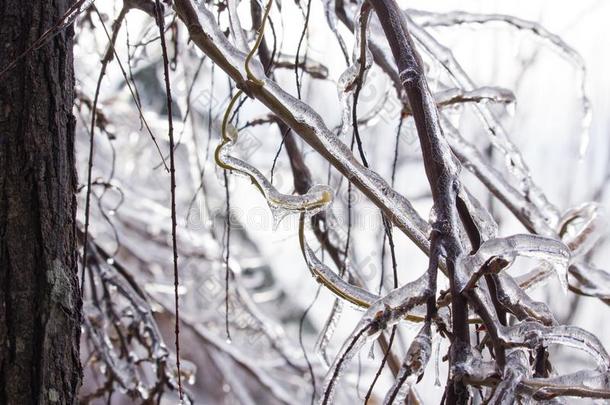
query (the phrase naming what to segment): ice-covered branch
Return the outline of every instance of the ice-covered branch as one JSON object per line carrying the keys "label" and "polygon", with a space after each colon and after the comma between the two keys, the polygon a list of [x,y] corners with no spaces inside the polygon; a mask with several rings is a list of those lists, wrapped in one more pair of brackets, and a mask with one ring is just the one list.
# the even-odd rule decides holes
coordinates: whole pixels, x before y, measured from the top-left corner
{"label": "ice-covered branch", "polygon": [[426,253],[429,249],[428,237],[430,226],[417,213],[407,199],[393,190],[379,175],[361,165],[355,158],[347,146],[325,125],[323,120],[310,106],[290,95],[270,79],[265,79],[261,64],[255,60],[250,61],[250,69],[258,79],[263,79],[263,86],[248,81],[245,69],[246,55],[231,44],[217,26],[214,16],[208,11],[205,5],[197,5],[193,0],[177,0],[175,4],[176,11],[189,30],[192,41],[220,66],[247,94],[256,98],[265,105],[344,175],[387,215],[390,220],[420,247]]}

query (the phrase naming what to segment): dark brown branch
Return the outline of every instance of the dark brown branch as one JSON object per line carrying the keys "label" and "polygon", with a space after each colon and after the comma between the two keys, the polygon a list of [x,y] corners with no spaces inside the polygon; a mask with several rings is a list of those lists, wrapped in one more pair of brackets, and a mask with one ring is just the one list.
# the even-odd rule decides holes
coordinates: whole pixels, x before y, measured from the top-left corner
{"label": "dark brown branch", "polygon": [[156,19],[160,34],[163,62],[165,84],[167,103],[168,128],[170,167],[171,218],[174,284],[175,312],[175,340],[176,360],[178,389],[181,402],[183,398],[183,391],[181,379],[180,356],[179,333],[179,325],[180,321],[179,312],[179,300],[178,289],[179,285],[178,266],[178,252],[176,230],[177,226],[176,211],[176,191],[175,160],[174,156],[175,148],[173,129],[172,102],[171,89],[169,73],[169,63],[164,30],[164,21],[163,8],[159,0],[156,0]]}
{"label": "dark brown branch", "polygon": [[[441,250],[444,250],[449,275],[452,304],[453,333],[454,339],[451,344],[450,367],[466,362],[469,353],[468,307],[466,299],[456,288],[455,264],[458,257],[463,251],[458,232],[457,193],[459,189],[458,175],[459,167],[443,135],[435,102],[431,94],[424,74],[423,65],[407,29],[406,21],[402,12],[394,0],[370,0],[378,16],[395,59],[402,85],[407,94],[421,144],[425,170],[430,184],[436,217],[433,223],[434,231],[438,232],[438,239],[433,237],[430,258],[431,263],[437,260]],[[469,395],[465,385],[458,377],[453,375],[447,388],[447,404],[467,404]],[[437,242],[442,249],[436,249]]]}

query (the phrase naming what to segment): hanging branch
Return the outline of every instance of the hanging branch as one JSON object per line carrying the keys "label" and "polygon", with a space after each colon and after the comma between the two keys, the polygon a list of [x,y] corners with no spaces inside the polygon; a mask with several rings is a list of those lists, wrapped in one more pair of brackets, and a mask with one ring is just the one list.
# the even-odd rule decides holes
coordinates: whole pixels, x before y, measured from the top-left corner
{"label": "hanging branch", "polygon": [[181,378],[180,359],[179,328],[180,321],[179,310],[179,296],[178,291],[179,285],[178,262],[178,252],[176,232],[177,225],[176,204],[176,187],[175,164],[175,149],[173,129],[172,101],[169,71],[169,63],[165,38],[163,8],[159,0],[156,0],[156,20],[159,30],[162,52],[165,83],[168,117],[168,129],[170,165],[171,220],[172,224],[172,240],[173,262],[174,284],[175,312],[175,341],[178,388],[180,400],[183,400],[183,390]]}

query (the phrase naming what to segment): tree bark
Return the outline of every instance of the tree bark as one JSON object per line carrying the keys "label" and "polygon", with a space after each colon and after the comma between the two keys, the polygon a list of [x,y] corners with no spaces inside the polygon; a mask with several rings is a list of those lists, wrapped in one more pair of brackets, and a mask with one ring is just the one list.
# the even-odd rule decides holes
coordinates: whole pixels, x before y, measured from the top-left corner
{"label": "tree bark", "polygon": [[[0,404],[70,404],[76,402],[81,376],[79,353],[81,302],[77,273],[76,226],[76,178],[74,152],[74,133],[75,121],[72,111],[74,96],[73,54],[73,29],[69,26],[40,48],[30,52],[0,78]],[[56,25],[74,0],[1,0],[0,5],[0,71],[20,55],[47,30]]]}

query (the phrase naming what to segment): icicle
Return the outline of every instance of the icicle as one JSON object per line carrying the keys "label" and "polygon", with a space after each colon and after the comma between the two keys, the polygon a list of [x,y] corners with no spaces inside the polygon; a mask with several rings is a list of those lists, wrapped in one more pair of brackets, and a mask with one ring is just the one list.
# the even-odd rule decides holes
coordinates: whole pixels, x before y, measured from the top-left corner
{"label": "icicle", "polygon": [[374,341],[371,345],[368,356],[369,359],[374,360],[375,358],[375,343]]}
{"label": "icicle", "polygon": [[329,343],[339,322],[343,307],[343,301],[335,297],[331,311],[322,329],[314,347],[314,351],[319,354],[322,360],[327,365],[325,366],[330,367],[330,361],[326,350]]}
{"label": "icicle", "polygon": [[435,348],[435,380],[434,384],[437,388],[441,386],[440,377],[440,364],[441,358],[440,354],[441,340],[440,338],[437,338],[437,340]]}
{"label": "icicle", "polygon": [[247,53],[249,50],[244,32],[241,25],[237,11],[237,0],[227,0],[228,5],[227,9],[228,9],[229,26],[236,45],[239,49]]}
{"label": "icicle", "polygon": [[583,107],[583,116],[581,120],[581,129],[579,149],[579,159],[583,160],[588,150],[589,145],[590,141],[590,133],[593,116],[592,110],[590,106],[590,102],[586,94],[586,91],[584,85],[584,81],[581,81],[581,85],[580,89],[581,93],[581,104]]}

